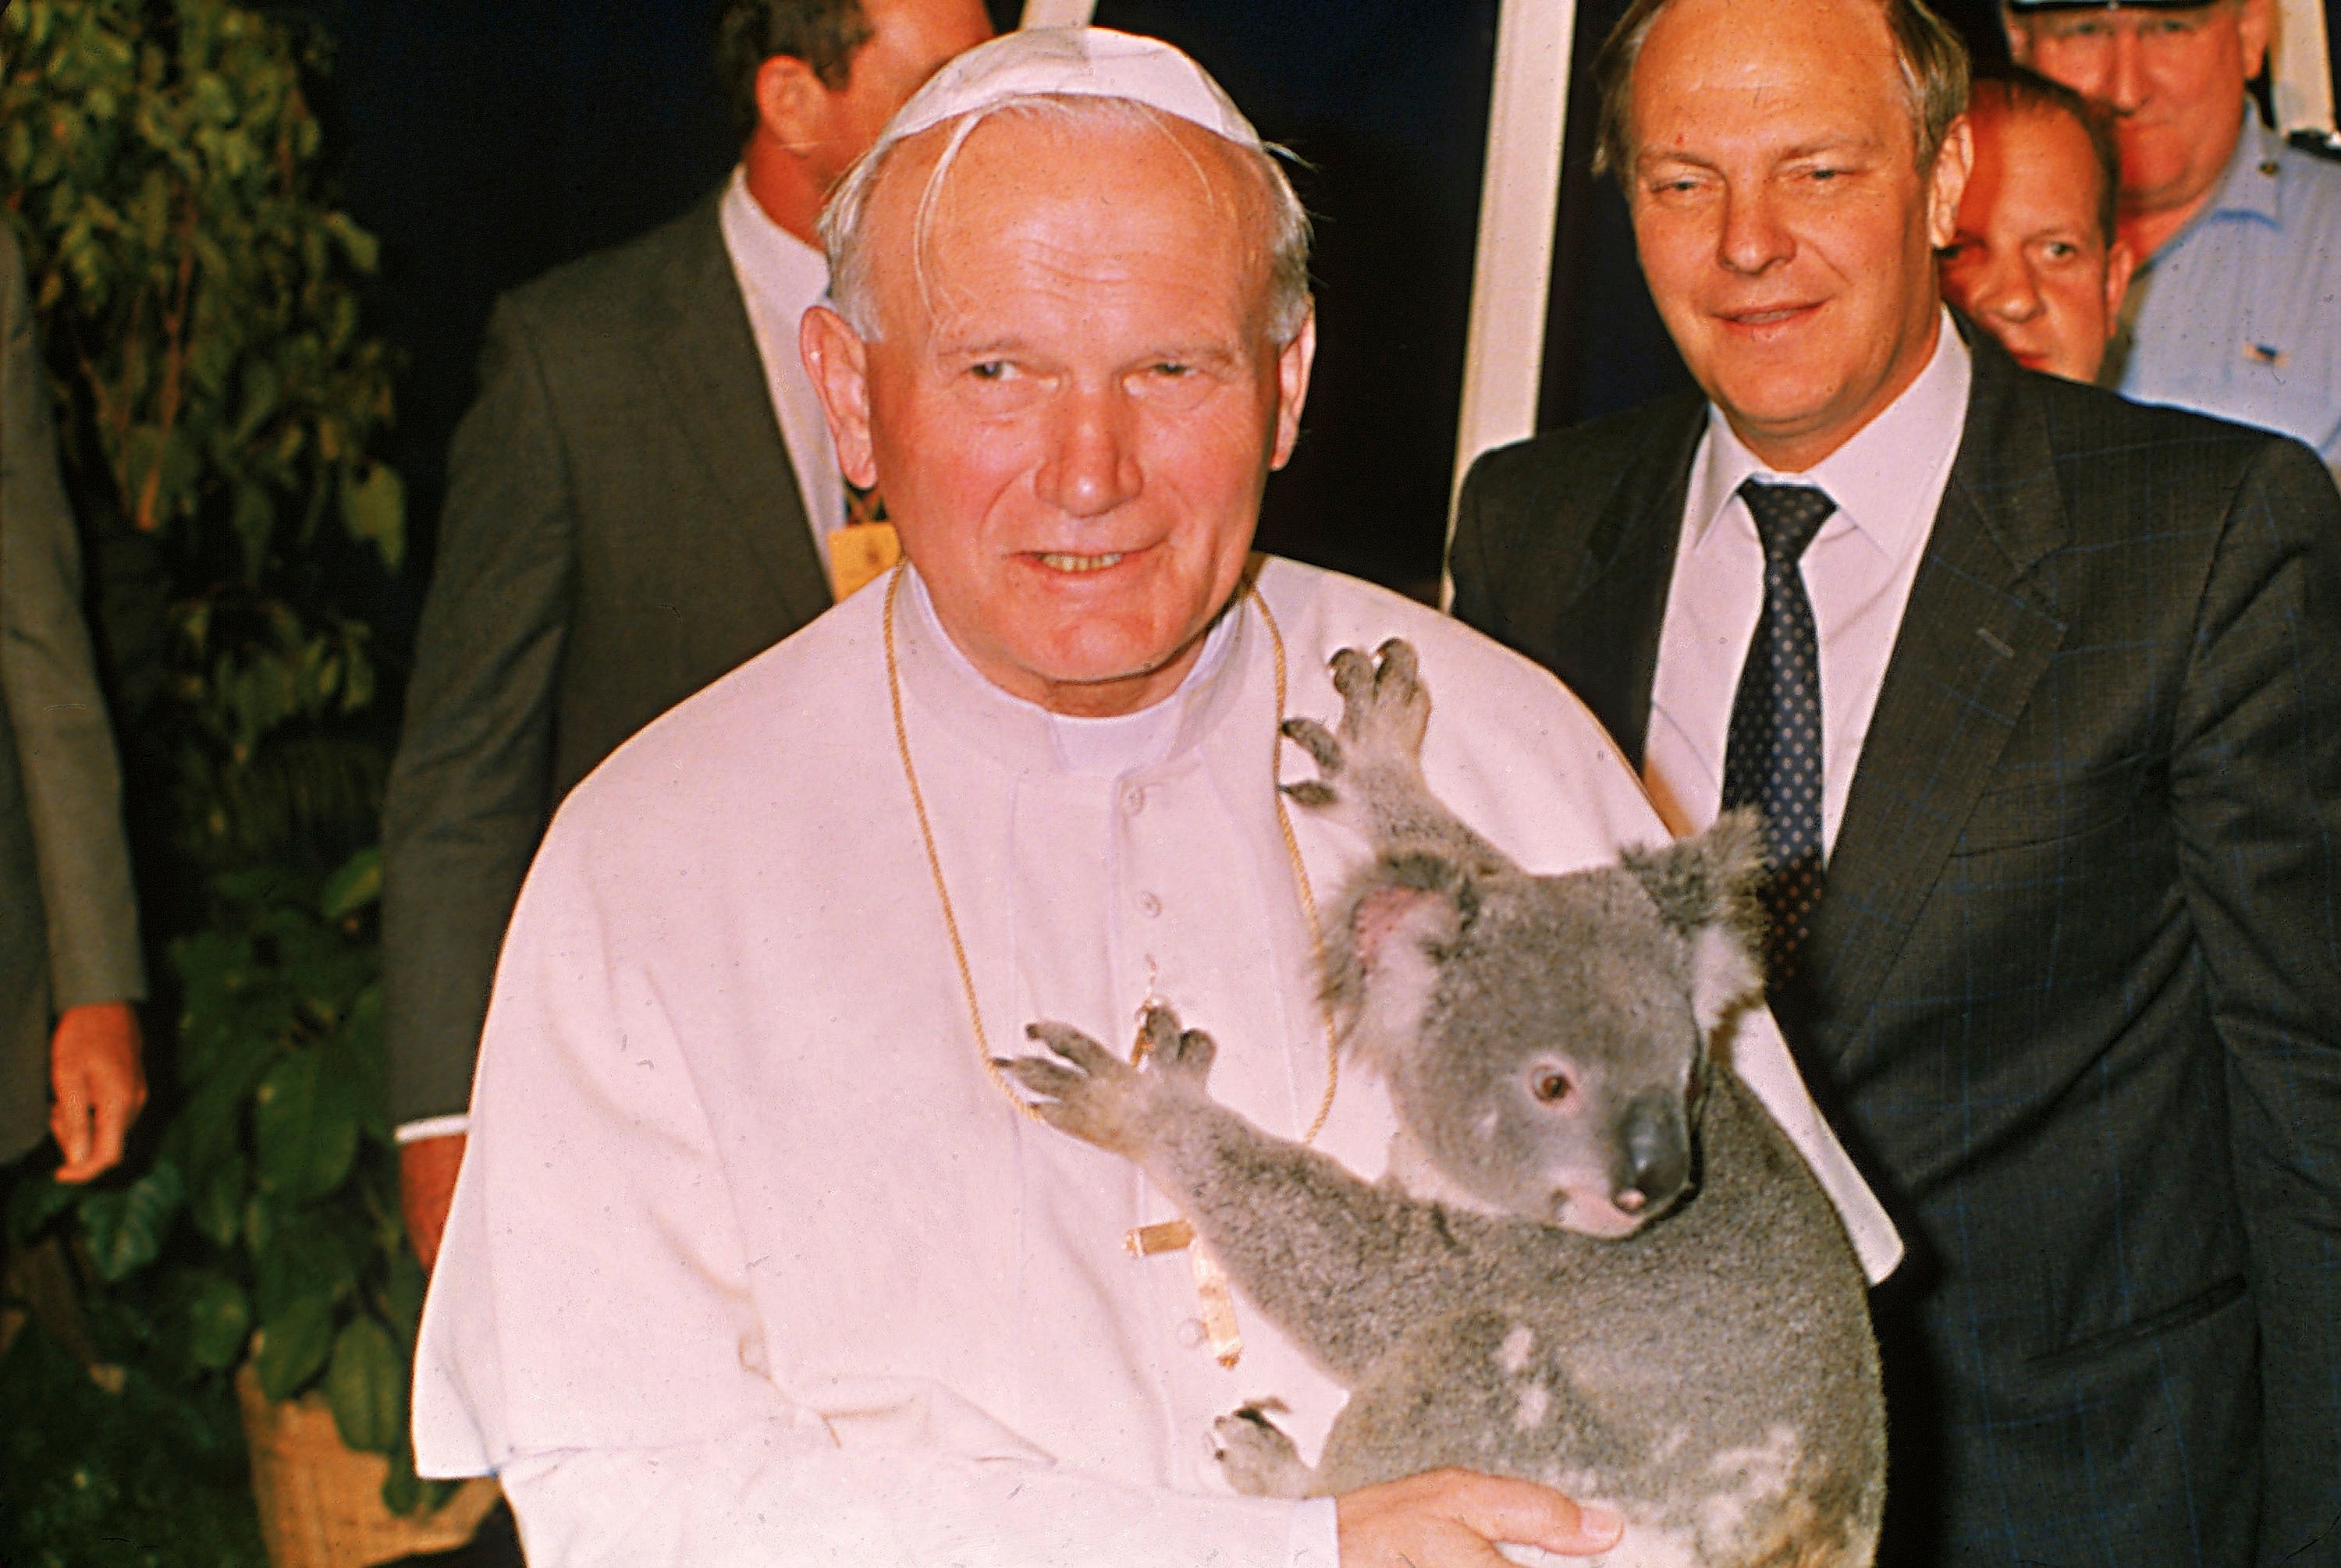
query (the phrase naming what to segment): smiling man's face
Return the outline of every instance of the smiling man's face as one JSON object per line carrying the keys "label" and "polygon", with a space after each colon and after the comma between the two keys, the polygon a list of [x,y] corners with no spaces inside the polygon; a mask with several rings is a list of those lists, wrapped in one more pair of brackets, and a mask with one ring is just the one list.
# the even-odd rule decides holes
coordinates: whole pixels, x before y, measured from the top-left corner
{"label": "smiling man's face", "polygon": [[1955,125],[1928,179],[1916,164],[1917,134],[1879,0],[1822,0],[1789,7],[1770,0],[1677,0],[1650,27],[1631,78],[1632,163],[1625,176],[1640,258],[1656,303],[1692,375],[1764,461],[1788,472],[1809,468],[1850,438],[1915,379],[1931,357],[1939,319],[1933,248],[1949,238],[1969,155],[1964,123]]}
{"label": "smiling man's face", "polygon": [[954,643],[999,687],[1061,712],[1129,712],[1175,690],[1241,579],[1267,476],[1290,454],[1306,384],[1314,329],[1280,346],[1271,339],[1267,258],[1259,253],[1267,194],[1230,146],[1185,122],[1007,114],[988,119],[968,138],[920,230],[920,203],[947,126],[904,144],[872,196],[870,246],[880,336],[865,344],[826,312],[807,332],[817,358],[859,358],[859,373],[830,397],[842,463],[856,483],[875,483]]}

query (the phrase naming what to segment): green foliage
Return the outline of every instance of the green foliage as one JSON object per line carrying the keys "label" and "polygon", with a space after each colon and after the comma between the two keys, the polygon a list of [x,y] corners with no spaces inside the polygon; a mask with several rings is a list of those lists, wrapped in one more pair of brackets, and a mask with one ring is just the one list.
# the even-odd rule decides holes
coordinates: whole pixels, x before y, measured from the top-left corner
{"label": "green foliage", "polygon": [[382,738],[368,718],[376,685],[367,627],[337,607],[334,582],[358,556],[394,571],[404,551],[403,496],[398,475],[368,454],[391,413],[391,352],[362,330],[354,282],[375,264],[376,243],[332,203],[306,84],[326,64],[321,35],[229,0],[15,0],[0,17],[0,190],[23,246],[55,383],[68,485],[93,531],[147,540],[177,588],[158,628],[115,629],[115,643],[162,648],[163,671],[115,671],[135,710],[122,717],[166,755],[173,841],[188,860],[209,871],[304,856],[314,865],[337,858],[370,836],[384,771]]}
{"label": "green foliage", "polygon": [[399,476],[369,454],[391,414],[391,353],[362,329],[354,284],[375,263],[375,242],[333,204],[309,91],[327,63],[323,35],[277,12],[224,0],[13,0],[0,15],[0,198],[24,247],[55,388],[68,489],[93,534],[134,547],[164,583],[149,625],[109,629],[114,647],[155,649],[156,670],[114,671],[134,799],[160,802],[164,854],[142,858],[145,903],[174,886],[204,890],[172,913],[161,977],[177,1003],[138,1162],[85,1196],[29,1180],[12,1195],[10,1224],[22,1235],[69,1219],[103,1296],[156,1374],[217,1393],[246,1357],[274,1399],[322,1387],[348,1443],[392,1456],[392,1505],[413,1508],[444,1494],[413,1476],[404,1394],[423,1285],[397,1214],[395,1154],[386,1119],[374,838],[387,753],[369,627],[346,610],[351,583],[398,569],[404,546],[404,501]]}
{"label": "green foliage", "polygon": [[313,541],[320,519],[335,505],[393,568],[402,547],[397,480],[364,453],[391,409],[388,351],[362,332],[350,276],[374,268],[376,244],[325,198],[319,126],[304,94],[304,74],[322,66],[322,42],[247,7],[210,0],[15,0],[0,37],[12,70],[0,94],[1,154],[44,318],[65,328],[50,340],[69,368],[67,392],[131,521],[143,531],[181,525],[227,529],[243,581],[256,587]]}
{"label": "green foliage", "polygon": [[244,1444],[234,1403],[220,1385],[188,1387],[130,1366],[116,1385],[102,1386],[36,1325],[22,1333],[0,1362],[0,1561],[15,1568],[250,1568],[265,1561],[245,1477]]}

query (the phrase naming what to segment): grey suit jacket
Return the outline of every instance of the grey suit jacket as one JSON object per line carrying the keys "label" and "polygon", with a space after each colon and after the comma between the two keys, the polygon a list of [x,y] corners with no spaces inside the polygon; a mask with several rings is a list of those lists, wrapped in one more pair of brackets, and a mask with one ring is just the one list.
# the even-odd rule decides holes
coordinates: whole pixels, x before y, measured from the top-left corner
{"label": "grey suit jacket", "polygon": [[58,473],[48,393],[20,253],[5,224],[0,224],[0,1163],[19,1156],[42,1138],[48,1116],[48,1040],[55,1012],[77,1005],[143,998],[144,983],[130,866],[122,821],[120,776],[82,604],[83,579],[79,541]]}
{"label": "grey suit jacket", "polygon": [[393,1116],[401,1121],[463,1110],[497,952],[518,888],[553,807],[605,754],[657,715],[821,613],[831,599],[712,199],[639,240],[558,269],[498,302],[483,348],[482,392],[454,437],[449,491],[384,816],[387,1020]]}
{"label": "grey suit jacket", "polygon": [[[2315,456],[2295,442],[2024,372],[1973,332],[1976,372],[1965,432],[1853,779],[1798,986],[1774,1002],[1816,1091],[1903,1226],[1913,1257],[1878,1297],[1895,1446],[1885,1562],[1902,1563],[2213,1564],[2341,1563],[2341,500]],[[1452,558],[1458,613],[1554,670],[1586,700],[1639,765],[1689,466],[1707,416],[1689,397],[1489,454],[1469,477]]]}

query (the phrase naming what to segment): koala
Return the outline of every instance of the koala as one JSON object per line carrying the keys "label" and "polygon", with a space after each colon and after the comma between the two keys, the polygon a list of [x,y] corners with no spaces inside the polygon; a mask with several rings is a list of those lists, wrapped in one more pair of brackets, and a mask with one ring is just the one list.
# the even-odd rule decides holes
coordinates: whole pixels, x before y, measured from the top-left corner
{"label": "koala", "polygon": [[1449,1464],[1526,1478],[1619,1510],[1629,1525],[1609,1568],[1838,1568],[1873,1562],[1884,1496],[1884,1411],[1864,1278],[1834,1207],[1789,1140],[1708,1044],[1721,1020],[1758,991],[1762,829],[1752,814],[1728,814],[1703,837],[1571,876],[1529,876],[1432,797],[1419,761],[1431,706],[1410,647],[1393,640],[1373,658],[1345,649],[1331,662],[1343,709],[1337,734],[1306,719],[1284,726],[1320,770],[1290,798],[1357,828],[1375,851],[1346,888],[1327,939],[1325,986],[1348,1052],[1384,1078],[1399,1121],[1386,1177],[1368,1185],[1329,1156],[1262,1132],[1206,1093],[1214,1043],[1160,1006],[1148,1012],[1135,1066],[1059,1023],[1027,1030],[1048,1052],[1001,1061],[1052,1126],[1133,1160],[1176,1202],[1235,1286],[1350,1393],[1313,1470],[1258,1404],[1219,1420],[1213,1444],[1234,1487],[1256,1495],[1323,1496]]}

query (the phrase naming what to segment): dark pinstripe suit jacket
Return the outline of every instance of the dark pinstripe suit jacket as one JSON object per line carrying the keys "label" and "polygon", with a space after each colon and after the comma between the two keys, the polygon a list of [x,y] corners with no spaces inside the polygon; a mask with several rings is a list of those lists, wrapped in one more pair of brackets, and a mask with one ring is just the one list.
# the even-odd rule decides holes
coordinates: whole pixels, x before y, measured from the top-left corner
{"label": "dark pinstripe suit jacket", "polygon": [[496,957],[523,878],[553,808],[605,755],[653,718],[820,614],[832,601],[722,231],[713,196],[658,231],[552,272],[498,302],[483,354],[482,393],[455,435],[447,501],[384,817],[387,1023],[393,1116],[403,1120],[464,1110]]}
{"label": "dark pinstripe suit jacket", "polygon": [[[2027,373],[1974,332],[1975,376],[1965,432],[1852,782],[1798,988],[1774,1001],[1815,1088],[1904,1227],[1913,1258],[1878,1297],[1895,1449],[1886,1562],[2139,1565],[2341,1563],[2341,498],[2312,453],[2290,442]],[[1639,764],[1689,473],[1706,405],[1682,398],[1489,454],[1468,479],[1452,559],[1458,614],[1551,668],[1580,694]]]}

